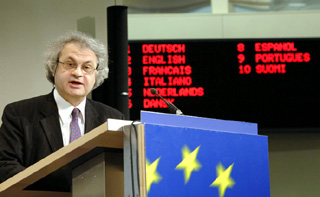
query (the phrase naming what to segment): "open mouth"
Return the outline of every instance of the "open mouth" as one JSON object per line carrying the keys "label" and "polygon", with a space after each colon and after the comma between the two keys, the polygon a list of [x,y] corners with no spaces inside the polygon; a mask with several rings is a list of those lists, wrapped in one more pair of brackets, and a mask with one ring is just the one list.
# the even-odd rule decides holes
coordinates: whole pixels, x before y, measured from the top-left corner
{"label": "open mouth", "polygon": [[78,81],[71,81],[69,82],[73,85],[82,85],[82,83]]}

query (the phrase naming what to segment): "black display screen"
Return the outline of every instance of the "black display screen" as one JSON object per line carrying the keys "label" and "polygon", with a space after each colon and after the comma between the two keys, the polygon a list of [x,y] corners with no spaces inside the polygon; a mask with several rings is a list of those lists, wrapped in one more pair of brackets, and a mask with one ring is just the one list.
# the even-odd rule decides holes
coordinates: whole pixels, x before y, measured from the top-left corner
{"label": "black display screen", "polygon": [[164,102],[150,93],[150,88],[156,88],[159,94],[179,108],[186,115],[251,122],[258,123],[259,131],[288,131],[293,130],[310,131],[320,131],[319,98],[320,84],[320,38],[312,39],[239,39],[183,40],[129,41],[128,55],[129,73],[129,97],[130,119],[134,120],[139,118],[141,110],[169,113]]}

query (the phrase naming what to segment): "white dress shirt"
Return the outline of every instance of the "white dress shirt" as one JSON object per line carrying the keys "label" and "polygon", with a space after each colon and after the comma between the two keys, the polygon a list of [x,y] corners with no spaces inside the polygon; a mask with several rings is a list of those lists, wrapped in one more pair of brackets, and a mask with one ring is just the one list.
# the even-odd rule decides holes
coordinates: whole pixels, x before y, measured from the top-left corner
{"label": "white dress shirt", "polygon": [[79,118],[78,122],[82,136],[84,135],[85,115],[85,109],[86,99],[79,104],[79,105],[75,107],[73,106],[63,98],[60,96],[56,89],[53,90],[54,98],[56,102],[58,108],[59,118],[63,140],[64,147],[70,143],[70,124],[72,120],[72,114],[71,116],[72,111],[74,108],[78,108],[80,112],[79,114]]}

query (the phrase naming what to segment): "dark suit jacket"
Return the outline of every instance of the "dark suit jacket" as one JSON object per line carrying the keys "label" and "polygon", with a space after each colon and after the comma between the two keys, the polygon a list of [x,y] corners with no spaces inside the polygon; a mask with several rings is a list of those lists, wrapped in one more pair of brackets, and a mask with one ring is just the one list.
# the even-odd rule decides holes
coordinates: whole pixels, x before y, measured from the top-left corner
{"label": "dark suit jacket", "polygon": [[[63,143],[59,119],[58,109],[53,96],[53,91],[49,94],[13,103],[6,106],[3,113],[2,121],[2,125],[0,129],[0,182],[2,182],[9,178],[57,150],[63,147]],[[85,133],[106,122],[108,118],[120,119],[124,119],[124,115],[117,110],[103,104],[87,99],[85,110]]]}

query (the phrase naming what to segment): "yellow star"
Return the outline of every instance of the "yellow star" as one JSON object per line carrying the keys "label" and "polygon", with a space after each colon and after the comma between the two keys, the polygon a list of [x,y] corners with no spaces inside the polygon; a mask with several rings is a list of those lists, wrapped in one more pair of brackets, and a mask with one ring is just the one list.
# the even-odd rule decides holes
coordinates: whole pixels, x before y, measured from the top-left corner
{"label": "yellow star", "polygon": [[220,163],[216,166],[217,177],[214,182],[209,186],[212,187],[219,187],[219,197],[223,197],[226,189],[229,187],[230,188],[232,188],[235,183],[231,177],[230,176],[234,163],[227,168],[227,170],[225,170],[223,165]]}
{"label": "yellow star", "polygon": [[180,170],[184,170],[184,174],[185,184],[189,181],[192,171],[199,171],[199,170],[201,167],[201,165],[196,159],[200,146],[198,146],[191,154],[189,148],[186,146],[184,146],[182,150],[183,160],[177,165],[176,169]]}
{"label": "yellow star", "polygon": [[147,159],[146,164],[146,176],[147,188],[147,192],[149,192],[151,185],[152,184],[155,182],[155,183],[159,183],[159,182],[162,178],[158,172],[156,171],[157,169],[158,164],[160,159],[160,157],[151,164],[150,163]]}

